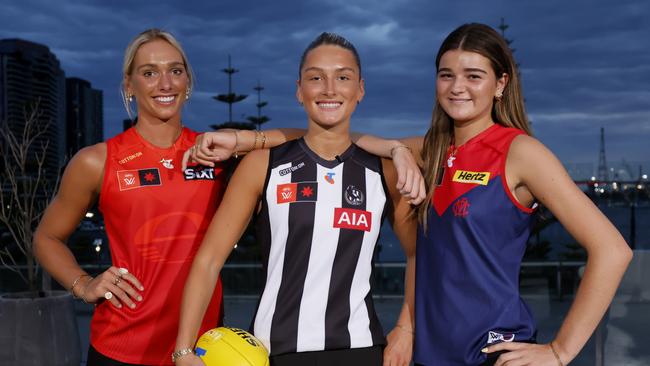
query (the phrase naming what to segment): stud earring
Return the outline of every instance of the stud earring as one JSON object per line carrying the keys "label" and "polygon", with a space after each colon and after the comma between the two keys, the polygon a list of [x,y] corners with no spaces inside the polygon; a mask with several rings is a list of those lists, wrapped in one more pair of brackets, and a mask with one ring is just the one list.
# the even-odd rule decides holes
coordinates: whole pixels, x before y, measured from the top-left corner
{"label": "stud earring", "polygon": [[496,101],[501,101],[501,100],[503,96],[502,92],[500,90],[495,96]]}
{"label": "stud earring", "polygon": [[186,90],[186,94],[185,99],[188,100],[189,100],[191,92],[191,89],[188,87]]}
{"label": "stud earring", "polygon": [[133,95],[129,93],[127,95],[127,99],[129,103],[133,101]]}

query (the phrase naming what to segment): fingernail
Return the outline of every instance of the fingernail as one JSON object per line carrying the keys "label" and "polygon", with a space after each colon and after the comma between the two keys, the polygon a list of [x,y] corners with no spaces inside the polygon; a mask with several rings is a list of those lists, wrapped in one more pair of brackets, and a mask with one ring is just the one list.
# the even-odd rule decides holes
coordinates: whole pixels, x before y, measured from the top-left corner
{"label": "fingernail", "polygon": [[488,348],[486,347],[482,349],[481,348],[481,352],[486,353],[488,353]]}
{"label": "fingernail", "polygon": [[143,288],[145,287],[141,286],[139,288],[141,291],[145,289]]}
{"label": "fingernail", "polygon": [[123,306],[120,304],[119,304],[115,307],[120,308]]}
{"label": "fingernail", "polygon": [[141,296],[137,296],[137,300],[140,301],[142,301],[142,297]]}
{"label": "fingernail", "polygon": [[130,306],[132,309],[136,307],[136,306],[133,302]]}

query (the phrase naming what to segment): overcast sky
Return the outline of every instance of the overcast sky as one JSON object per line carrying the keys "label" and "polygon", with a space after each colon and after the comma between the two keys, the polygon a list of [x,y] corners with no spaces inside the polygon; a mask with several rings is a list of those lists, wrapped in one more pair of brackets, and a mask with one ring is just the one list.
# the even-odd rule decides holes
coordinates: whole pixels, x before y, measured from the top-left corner
{"label": "overcast sky", "polygon": [[210,97],[227,91],[227,76],[219,71],[227,65],[227,55],[231,53],[234,66],[241,71],[234,76],[235,93],[249,94],[249,98],[233,107],[235,120],[256,114],[254,88],[258,78],[265,88],[261,97],[270,104],[262,112],[273,119],[264,127],[305,126],[305,116],[294,96],[299,58],[305,46],[322,31],[338,32],[353,42],[360,52],[366,84],[366,96],[352,120],[354,130],[395,137],[423,134],[428,127],[434,96],[434,58],[440,43],[449,32],[465,22],[481,22],[496,27],[503,16],[510,27],[506,32],[521,66],[524,93],[536,136],[550,148],[566,163],[598,163],[599,127],[605,127],[608,162],[619,163],[624,159],[635,167],[640,162],[650,168],[650,2],[642,0],[592,1],[441,0],[295,1],[178,1],[171,3],[142,1],[0,0],[0,38],[20,38],[48,45],[60,60],[66,75],[85,79],[104,92],[105,138],[120,132],[125,113],[118,95],[124,48],[136,34],[147,28],[158,27],[171,31],[181,41],[196,72],[197,85],[183,116],[184,124],[198,130],[207,130],[209,125],[227,120],[227,105],[215,101]]}

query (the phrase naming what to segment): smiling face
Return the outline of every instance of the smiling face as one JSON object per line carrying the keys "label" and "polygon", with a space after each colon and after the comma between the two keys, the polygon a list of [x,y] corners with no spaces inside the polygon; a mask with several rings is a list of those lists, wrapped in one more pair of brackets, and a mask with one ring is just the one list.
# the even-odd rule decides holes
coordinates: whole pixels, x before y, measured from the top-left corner
{"label": "smiling face", "polygon": [[140,46],[134,58],[130,74],[125,76],[124,81],[127,93],[133,95],[136,99],[139,119],[147,119],[152,118],[165,121],[175,118],[180,119],[180,111],[185,101],[189,83],[189,79],[182,56],[176,48],[162,39],[156,39]]}
{"label": "smiling face", "polygon": [[333,45],[321,45],[311,50],[306,56],[301,72],[301,77],[298,81],[296,94],[298,101],[302,103],[310,121],[324,128],[329,128],[343,124],[349,124],[349,120],[357,105],[362,100],[364,93],[364,81],[360,77],[360,71],[353,53],[345,48]]}
{"label": "smiling face", "polygon": [[456,49],[445,52],[440,59],[436,82],[437,99],[444,110],[457,124],[463,124],[476,122],[487,123],[493,122],[491,114],[495,97],[500,97],[507,82],[507,74],[496,76],[489,59],[478,53]]}

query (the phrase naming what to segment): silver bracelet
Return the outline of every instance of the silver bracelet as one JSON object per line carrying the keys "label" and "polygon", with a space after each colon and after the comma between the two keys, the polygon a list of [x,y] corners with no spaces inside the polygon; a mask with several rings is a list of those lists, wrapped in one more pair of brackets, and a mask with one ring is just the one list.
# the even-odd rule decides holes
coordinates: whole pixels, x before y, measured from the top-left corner
{"label": "silver bracelet", "polygon": [[193,349],[189,348],[185,348],[175,351],[171,354],[171,358],[173,363],[176,363],[176,360],[184,356],[195,353],[194,352]]}

